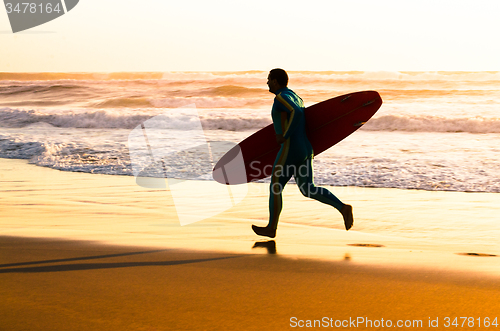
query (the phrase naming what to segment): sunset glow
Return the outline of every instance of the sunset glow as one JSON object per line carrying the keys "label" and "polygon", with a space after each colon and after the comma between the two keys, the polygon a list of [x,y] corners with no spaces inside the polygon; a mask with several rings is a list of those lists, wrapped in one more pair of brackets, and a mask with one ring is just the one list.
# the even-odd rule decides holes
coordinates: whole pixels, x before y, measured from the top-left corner
{"label": "sunset glow", "polygon": [[219,0],[172,2],[157,1],[141,2],[130,1],[108,2],[83,0],[69,13],[43,25],[15,34],[11,32],[6,10],[0,10],[0,28],[1,52],[0,71],[21,72],[57,71],[66,72],[161,71],[264,70],[278,66],[293,70],[357,70],[380,71],[411,70],[426,71],[433,70],[492,71],[500,70],[500,44],[495,41],[500,30],[500,2],[491,0],[477,2],[465,1],[433,1],[405,2],[392,0],[374,1],[278,1],[270,3],[260,0],[249,2]]}

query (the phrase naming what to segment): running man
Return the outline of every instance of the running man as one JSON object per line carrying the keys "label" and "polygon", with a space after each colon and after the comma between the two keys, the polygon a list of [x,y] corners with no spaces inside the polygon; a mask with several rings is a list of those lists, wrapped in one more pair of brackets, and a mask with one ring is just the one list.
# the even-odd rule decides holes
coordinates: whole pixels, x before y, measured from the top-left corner
{"label": "running man", "polygon": [[284,187],[293,175],[300,190],[303,195],[334,207],[342,214],[347,231],[353,226],[352,206],[341,202],[338,198],[325,188],[315,186],[313,182],[313,172],[312,161],[314,154],[312,147],[306,135],[304,111],[304,105],[302,100],[298,95],[288,88],[288,74],[282,69],[274,69],[269,72],[267,84],[270,92],[276,94],[271,113],[277,141],[281,146],[273,166],[270,188],[269,210],[270,214],[269,222],[266,227],[252,226],[253,231],[259,235],[275,238],[280,213],[282,209],[282,192]]}

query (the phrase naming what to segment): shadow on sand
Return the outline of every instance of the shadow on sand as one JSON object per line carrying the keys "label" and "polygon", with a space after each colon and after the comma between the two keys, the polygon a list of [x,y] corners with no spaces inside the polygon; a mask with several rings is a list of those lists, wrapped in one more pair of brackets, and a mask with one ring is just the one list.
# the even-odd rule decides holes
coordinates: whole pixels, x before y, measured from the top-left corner
{"label": "shadow on sand", "polygon": [[[214,261],[234,258],[244,256],[242,255],[235,255],[233,256],[228,256],[209,258],[166,261],[123,262],[95,263],[63,264],[44,266],[39,266],[16,268],[0,269],[0,274],[11,273],[29,273],[52,272],[70,271],[93,270],[118,268],[137,267],[162,266],[180,265],[185,264]],[[135,252],[84,257],[51,260],[27,262],[22,263],[6,264],[0,265],[0,268],[38,264],[53,263],[67,262],[94,259],[109,258],[161,252],[167,250],[154,250],[150,251]]]}
{"label": "shadow on sand", "polygon": [[276,242],[273,240],[268,240],[270,241],[263,242],[259,241],[255,242],[252,248],[257,248],[261,247],[262,248],[266,248],[268,254],[277,254],[276,247]]}

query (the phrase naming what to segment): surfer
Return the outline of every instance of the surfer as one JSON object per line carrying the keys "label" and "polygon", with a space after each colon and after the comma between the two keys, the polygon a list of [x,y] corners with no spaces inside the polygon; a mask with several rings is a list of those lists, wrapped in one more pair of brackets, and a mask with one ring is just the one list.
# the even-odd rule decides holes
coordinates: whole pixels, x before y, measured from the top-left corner
{"label": "surfer", "polygon": [[277,141],[281,146],[273,166],[270,187],[269,210],[270,214],[268,226],[264,227],[252,225],[252,229],[256,234],[273,238],[275,237],[279,218],[282,208],[282,192],[284,187],[293,175],[302,194],[307,197],[315,199],[323,203],[330,205],[339,210],[343,217],[346,230],[350,229],[353,224],[352,206],[341,202],[338,198],[325,188],[316,186],[313,182],[313,172],[312,161],[314,154],[312,147],[306,135],[304,111],[304,104],[302,100],[297,94],[287,87],[288,83],[288,75],[284,69],[274,69],[269,72],[267,84],[270,92],[276,94],[271,113]]}

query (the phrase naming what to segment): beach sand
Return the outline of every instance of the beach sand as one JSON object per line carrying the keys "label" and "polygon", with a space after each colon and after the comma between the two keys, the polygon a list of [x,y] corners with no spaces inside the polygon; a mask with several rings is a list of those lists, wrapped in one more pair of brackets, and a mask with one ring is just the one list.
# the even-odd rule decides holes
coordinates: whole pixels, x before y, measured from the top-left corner
{"label": "beach sand", "polygon": [[[473,317],[476,329],[486,319],[500,318],[500,257],[479,254],[500,255],[496,241],[470,245],[460,241],[447,245],[431,240],[362,232],[368,222],[381,222],[390,217],[404,217],[415,222],[427,218],[457,217],[470,209],[486,218],[498,215],[497,195],[358,188],[335,188],[335,192],[354,205],[355,227],[346,233],[339,214],[316,202],[307,200],[290,184],[285,193],[285,206],[277,237],[273,242],[258,237],[249,229],[252,223],[264,225],[267,217],[267,184],[251,184],[249,193],[240,204],[206,220],[180,227],[170,191],[147,189],[136,185],[133,177],[63,172],[31,165],[25,161],[0,159],[0,330],[272,330],[295,329],[308,320],[321,320],[323,325],[351,319],[364,323],[356,324],[358,329],[382,329],[381,320],[391,320],[394,328],[398,320],[422,321],[422,328],[429,329],[429,319],[438,323],[438,329],[447,329],[445,318]],[[314,226],[314,220],[332,219],[332,228]],[[308,217],[311,225],[297,224]]]}

